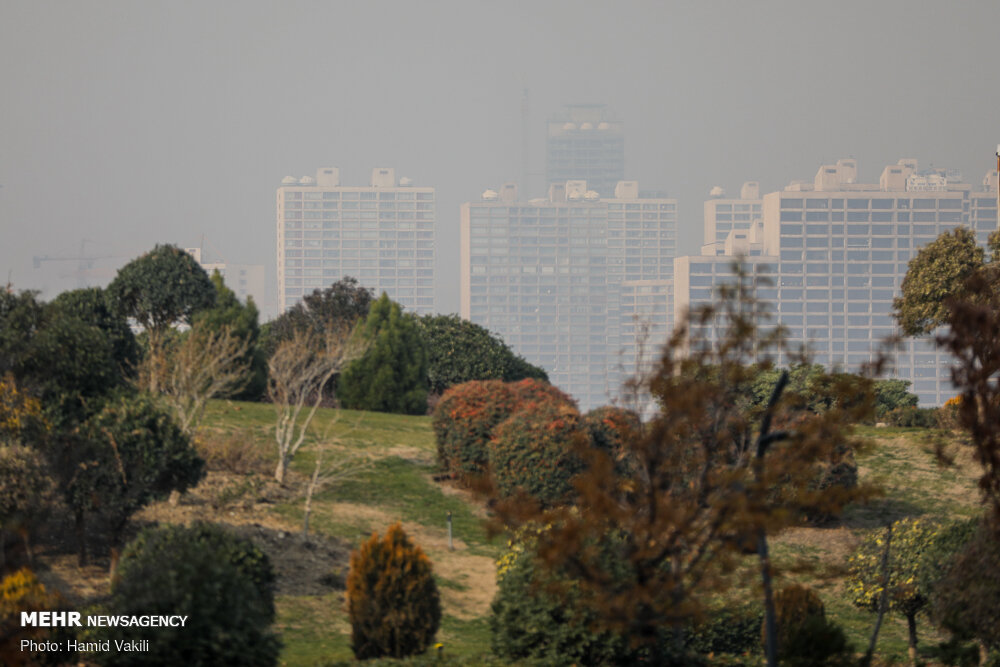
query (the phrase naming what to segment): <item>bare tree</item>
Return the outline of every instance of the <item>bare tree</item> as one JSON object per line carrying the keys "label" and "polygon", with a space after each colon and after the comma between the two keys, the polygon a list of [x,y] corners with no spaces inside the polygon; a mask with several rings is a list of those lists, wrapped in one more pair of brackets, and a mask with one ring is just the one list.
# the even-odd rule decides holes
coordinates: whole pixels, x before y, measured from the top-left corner
{"label": "bare tree", "polygon": [[[248,381],[250,372],[249,339],[235,335],[229,325],[216,330],[197,324],[176,342],[165,346],[164,354],[159,357],[149,356],[141,365],[137,381],[138,386],[156,386],[184,432],[190,436],[200,423],[208,400],[214,397],[229,395],[239,391]],[[159,380],[154,383],[149,378],[155,374]]]}
{"label": "bare tree", "polygon": [[280,343],[269,361],[268,395],[274,406],[276,414],[275,440],[278,452],[278,461],[274,478],[283,485],[289,464],[304,442],[310,425],[324,397],[324,391],[332,379],[350,362],[363,354],[366,344],[357,336],[352,336],[349,329],[342,327],[329,330],[321,335],[305,331],[295,332],[292,337]]}
{"label": "bare tree", "polygon": [[[360,476],[372,469],[373,459],[368,452],[330,446],[328,438],[324,438],[324,443],[316,447],[316,457],[313,472],[306,486],[303,525],[303,537],[308,538],[313,495],[317,492],[335,485],[357,480]],[[339,413],[334,421],[339,421]]]}

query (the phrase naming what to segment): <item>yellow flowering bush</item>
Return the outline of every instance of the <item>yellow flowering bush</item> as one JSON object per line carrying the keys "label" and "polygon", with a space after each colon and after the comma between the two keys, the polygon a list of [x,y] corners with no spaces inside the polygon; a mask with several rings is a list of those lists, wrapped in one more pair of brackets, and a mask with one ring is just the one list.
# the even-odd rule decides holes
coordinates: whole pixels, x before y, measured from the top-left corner
{"label": "yellow flowering bush", "polygon": [[12,374],[7,374],[0,379],[0,436],[5,435],[15,438],[20,438],[25,432],[35,428],[44,428],[45,422],[42,416],[41,402],[18,388]]}

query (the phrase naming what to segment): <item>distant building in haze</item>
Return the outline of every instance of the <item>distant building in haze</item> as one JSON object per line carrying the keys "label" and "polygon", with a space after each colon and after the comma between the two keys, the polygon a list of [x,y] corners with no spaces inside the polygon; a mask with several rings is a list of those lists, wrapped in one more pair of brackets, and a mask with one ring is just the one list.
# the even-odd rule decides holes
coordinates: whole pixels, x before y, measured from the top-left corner
{"label": "distant building in haze", "polygon": [[675,199],[641,197],[637,182],[619,182],[611,198],[602,198],[583,180],[572,180],[550,186],[548,198],[519,201],[515,184],[484,192],[481,201],[465,203],[461,208],[461,316],[498,333],[515,351],[546,370],[552,382],[578,399],[583,410],[601,405],[620,395],[622,381],[633,371],[643,333],[647,328],[650,349],[663,342],[672,323],[672,264],[676,251],[677,211]]}
{"label": "distant building in haze", "polygon": [[435,188],[413,186],[408,178],[397,179],[393,168],[374,168],[369,186],[345,186],[340,184],[338,168],[326,167],[318,170],[316,177],[286,177],[277,191],[277,266],[279,313],[284,312],[304,295],[329,286],[346,275],[356,277],[364,287],[374,288],[376,295],[384,292],[411,312],[426,314],[434,311],[434,256]]}
{"label": "distant building in haze", "polygon": [[614,197],[614,190],[618,182],[625,178],[624,159],[624,135],[622,122],[618,121],[604,105],[568,105],[565,111],[550,118],[547,125],[546,152],[546,185],[558,184],[573,180],[585,180],[589,188],[605,198]]}
{"label": "distant building in haze", "polygon": [[210,276],[217,270],[223,278],[225,284],[243,302],[247,301],[248,297],[252,297],[256,306],[263,317],[271,315],[274,305],[273,301],[267,298],[265,265],[247,264],[236,264],[223,261],[205,261],[201,247],[184,248]]}
{"label": "distant building in haze", "polygon": [[[980,191],[961,181],[956,173],[940,169],[918,170],[916,160],[905,159],[884,169],[878,183],[857,183],[857,162],[851,159],[820,167],[813,181],[799,181],[762,197],[762,217],[747,229],[733,227],[721,242],[708,243],[709,237],[721,237],[717,213],[715,234],[706,229],[706,243],[701,256],[680,257],[674,264],[676,319],[693,307],[712,302],[720,284],[733,281],[732,264],[742,255],[747,278],[762,278],[755,295],[772,306],[773,318],[785,326],[791,346],[808,345],[815,363],[854,370],[875,358],[884,339],[899,332],[891,311],[910,260],[919,249],[943,233],[961,225],[974,229],[978,242],[984,246],[990,232],[997,229],[996,177],[989,173]],[[889,352],[888,376],[912,381],[911,389],[924,405],[940,405],[956,393],[950,383],[949,356],[938,351],[930,336],[906,340]],[[692,329],[692,340],[704,342],[718,338],[718,326]],[[706,202],[706,226],[710,223],[709,203],[718,211],[722,198]]]}
{"label": "distant building in haze", "polygon": [[[704,204],[704,245],[717,244],[725,241],[731,231],[747,231],[753,222],[762,219],[762,203],[759,182],[747,182],[742,185],[739,199],[726,198],[721,187],[713,187],[709,199]],[[721,250],[720,246],[714,247]]]}

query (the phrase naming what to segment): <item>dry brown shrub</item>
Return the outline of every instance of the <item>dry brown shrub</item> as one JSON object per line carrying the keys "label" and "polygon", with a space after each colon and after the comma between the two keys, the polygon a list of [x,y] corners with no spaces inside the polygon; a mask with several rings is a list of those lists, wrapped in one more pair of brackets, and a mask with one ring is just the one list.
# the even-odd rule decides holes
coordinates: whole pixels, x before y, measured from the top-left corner
{"label": "dry brown shrub", "polygon": [[237,430],[222,434],[200,435],[196,438],[195,447],[206,463],[208,470],[226,471],[233,474],[244,475],[255,473],[266,474],[270,472],[271,462],[263,447],[255,441],[251,433],[245,430]]}

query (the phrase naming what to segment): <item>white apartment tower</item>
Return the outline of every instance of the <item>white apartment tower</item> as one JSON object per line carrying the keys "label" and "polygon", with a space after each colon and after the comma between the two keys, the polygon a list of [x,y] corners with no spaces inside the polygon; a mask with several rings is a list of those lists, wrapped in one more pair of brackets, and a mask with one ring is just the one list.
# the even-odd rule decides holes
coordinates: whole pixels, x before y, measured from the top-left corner
{"label": "white apartment tower", "polygon": [[353,276],[365,287],[374,288],[376,295],[384,292],[412,312],[423,314],[434,312],[434,254],[435,192],[433,188],[413,186],[408,178],[396,179],[393,168],[375,168],[368,186],[341,186],[338,168],[326,167],[318,170],[315,177],[285,177],[277,191],[277,268],[279,313],[284,312],[304,295],[328,286],[345,276]]}
{"label": "white apartment tower", "polygon": [[[812,182],[800,181],[763,197],[762,221],[747,232],[732,230],[724,242],[707,243],[701,256],[679,258],[675,263],[675,317],[681,317],[690,308],[713,300],[717,286],[734,278],[731,267],[737,256],[746,256],[748,274],[767,276],[771,285],[758,288],[757,297],[772,304],[774,317],[786,327],[790,343],[808,345],[817,364],[854,370],[875,357],[887,337],[900,333],[892,315],[892,305],[910,261],[919,248],[960,224],[974,230],[979,242],[985,245],[989,233],[997,229],[996,180],[988,174],[980,191],[960,181],[958,174],[939,169],[919,171],[916,160],[905,159],[884,169],[878,183],[857,183],[857,163],[852,159],[821,167]],[[931,338],[907,339],[890,352],[889,376],[912,381],[911,389],[924,405],[940,405],[953,395],[947,355],[937,350]],[[718,333],[710,328],[693,333],[708,340]]]}
{"label": "white apartment tower", "polygon": [[548,198],[519,201],[514,184],[484,192],[481,201],[466,203],[461,206],[461,316],[500,334],[515,351],[547,371],[553,383],[576,397],[584,410],[599,406],[620,395],[622,381],[633,370],[641,331],[648,329],[650,342],[664,339],[671,325],[672,272],[676,248],[677,200],[640,193],[637,182],[619,181],[613,197],[603,199],[581,179],[550,185]]}

